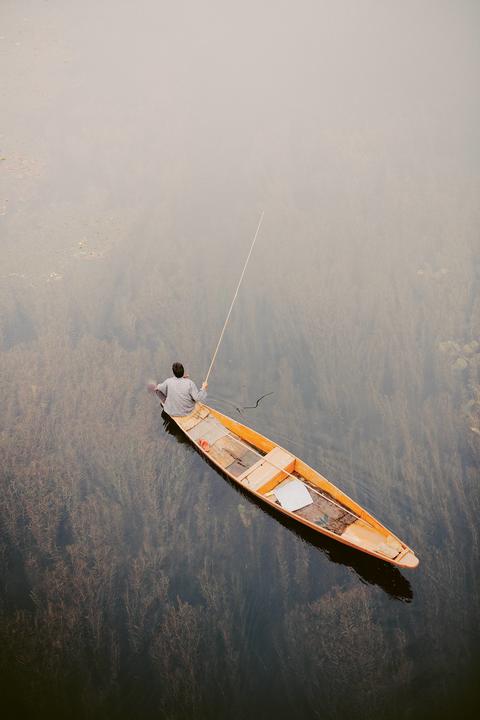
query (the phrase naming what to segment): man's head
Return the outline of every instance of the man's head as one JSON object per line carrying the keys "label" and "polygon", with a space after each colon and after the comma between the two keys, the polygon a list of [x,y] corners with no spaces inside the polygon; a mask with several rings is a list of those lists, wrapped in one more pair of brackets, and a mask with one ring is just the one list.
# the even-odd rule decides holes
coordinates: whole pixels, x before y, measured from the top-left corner
{"label": "man's head", "polygon": [[183,377],[184,373],[184,368],[182,364],[178,362],[174,362],[172,366],[173,374],[174,372],[175,377],[179,378]]}

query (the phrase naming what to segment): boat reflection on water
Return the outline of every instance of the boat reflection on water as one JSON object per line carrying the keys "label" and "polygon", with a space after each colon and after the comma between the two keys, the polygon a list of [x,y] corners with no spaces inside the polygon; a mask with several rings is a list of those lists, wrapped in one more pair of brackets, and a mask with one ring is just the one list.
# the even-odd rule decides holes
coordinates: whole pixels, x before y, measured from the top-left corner
{"label": "boat reflection on water", "polygon": [[379,587],[392,597],[403,602],[410,603],[413,599],[413,593],[410,582],[404,577],[399,569],[374,557],[365,554],[316,532],[304,525],[298,523],[281,513],[276,513],[274,509],[259,500],[223,473],[201,453],[181,429],[166,413],[162,411],[162,418],[165,431],[174,437],[181,445],[185,444],[196,450],[203,459],[243,497],[270,516],[309,545],[322,551],[332,562],[346,566],[350,569],[365,583]]}

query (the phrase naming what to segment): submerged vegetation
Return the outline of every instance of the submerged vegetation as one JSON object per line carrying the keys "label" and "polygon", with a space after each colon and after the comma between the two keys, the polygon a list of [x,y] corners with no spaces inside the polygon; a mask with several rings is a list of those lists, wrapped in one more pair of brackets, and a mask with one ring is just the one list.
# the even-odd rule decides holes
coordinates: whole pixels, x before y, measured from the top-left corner
{"label": "submerged vegetation", "polygon": [[[225,400],[245,405],[264,388],[277,387],[274,396],[247,413],[247,421],[299,454],[361,502],[414,546],[422,562],[419,571],[407,578],[351,551],[314,540],[263,510],[214,471],[162,419],[158,405],[145,391],[145,379],[153,373],[167,374],[175,343],[192,361],[194,377],[206,366],[207,338],[219,324],[223,308],[206,295],[203,332],[194,330],[202,320],[192,301],[197,289],[187,285],[177,294],[154,270],[155,252],[146,235],[145,245],[120,244],[109,263],[81,273],[74,269],[64,284],[19,290],[15,278],[4,284],[0,447],[2,471],[2,597],[0,632],[4,693],[25,712],[68,713],[75,716],[106,717],[140,708],[143,717],[218,716],[233,705],[239,718],[254,704],[261,716],[293,706],[315,717],[338,717],[351,710],[361,717],[389,716],[384,707],[413,684],[420,665],[451,676],[440,695],[436,683],[424,686],[420,701],[438,708],[452,696],[453,686],[467,681],[477,639],[472,602],[478,550],[478,474],[480,447],[477,435],[479,378],[475,340],[479,335],[474,257],[466,244],[448,259],[451,273],[427,288],[412,259],[387,258],[379,244],[365,243],[356,262],[347,249],[322,247],[330,260],[321,262],[314,244],[309,251],[316,270],[280,293],[275,271],[254,298],[247,291],[236,315],[214,386],[226,390]],[[28,320],[30,335],[13,341],[8,329],[18,325],[19,312]],[[426,642],[436,648],[435,657],[419,659],[411,647]],[[253,289],[264,258],[261,252],[249,283]],[[468,365],[457,372],[455,353],[468,356]],[[245,350],[245,339],[253,332],[262,339]],[[352,695],[341,692],[346,678],[355,691]],[[300,271],[295,257],[289,258],[292,275]]]}
{"label": "submerged vegetation", "polygon": [[[0,675],[2,714],[10,719],[269,719],[370,720],[468,717],[478,706],[479,631],[480,301],[478,146],[478,9],[471,3],[243,3],[25,2],[2,3],[2,56],[9,70],[1,73],[0,247]],[[421,563],[409,574],[301,529],[255,502],[213,469],[163,418],[145,384],[168,376],[172,361],[181,360],[196,383],[204,377],[261,208],[266,217],[208,387],[217,407],[291,450],[345,491],[414,549]]]}

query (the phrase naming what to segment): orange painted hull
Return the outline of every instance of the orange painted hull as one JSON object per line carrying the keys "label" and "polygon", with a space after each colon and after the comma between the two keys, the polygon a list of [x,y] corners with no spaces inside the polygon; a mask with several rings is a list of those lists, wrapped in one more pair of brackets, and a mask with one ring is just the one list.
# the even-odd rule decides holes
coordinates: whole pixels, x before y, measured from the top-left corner
{"label": "orange painted hull", "polygon": [[[298,458],[290,454],[283,448],[261,434],[214,409],[199,403],[189,417],[172,418],[203,455],[233,481],[275,510],[316,531],[348,546],[401,568],[414,568],[418,566],[419,560],[410,548],[364,509],[319,473]],[[289,480],[288,476],[293,477],[293,473],[313,492],[324,497],[334,506],[346,510],[353,520],[347,528],[340,534],[325,527],[282,506],[275,497],[275,482],[279,486],[278,478]],[[259,461],[239,477],[234,474],[226,467],[218,453],[213,452],[208,443],[200,438],[193,439],[186,428],[196,420],[198,412],[203,416],[199,423],[209,417],[217,420],[229,434],[232,439],[239,440],[250,448],[260,450]],[[256,466],[272,465],[268,458],[283,452],[294,460],[293,470],[288,470],[278,467],[277,480],[274,478],[270,484],[266,483],[260,491],[248,485],[248,472],[252,478]],[[274,488],[267,494],[265,489]]]}

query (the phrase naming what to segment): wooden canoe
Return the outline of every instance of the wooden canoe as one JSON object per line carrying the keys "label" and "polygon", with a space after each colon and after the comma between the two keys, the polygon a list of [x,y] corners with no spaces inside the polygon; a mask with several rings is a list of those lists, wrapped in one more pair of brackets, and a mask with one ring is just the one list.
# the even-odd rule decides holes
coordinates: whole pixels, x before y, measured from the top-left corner
{"label": "wooden canoe", "polygon": [[[171,418],[197,447],[199,451],[232,480],[270,506],[314,530],[351,547],[399,567],[414,568],[418,566],[419,560],[411,549],[364,509],[306,463],[264,436],[206,405],[198,403],[189,415]],[[158,392],[161,402],[163,397]]]}

